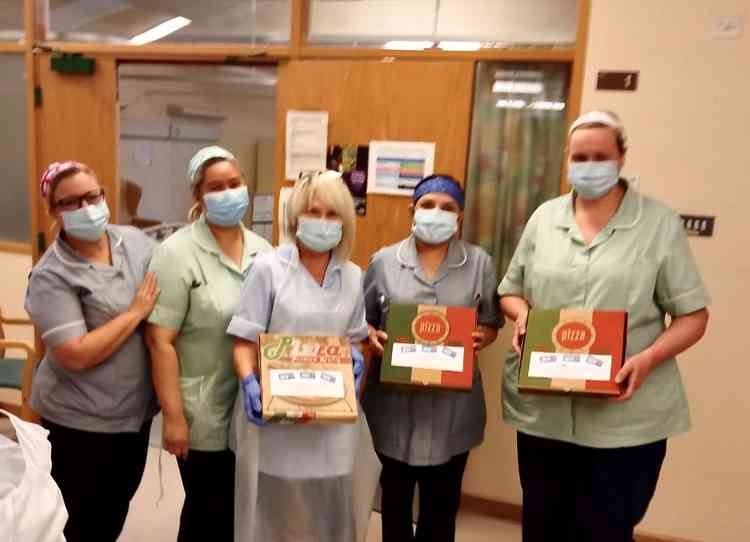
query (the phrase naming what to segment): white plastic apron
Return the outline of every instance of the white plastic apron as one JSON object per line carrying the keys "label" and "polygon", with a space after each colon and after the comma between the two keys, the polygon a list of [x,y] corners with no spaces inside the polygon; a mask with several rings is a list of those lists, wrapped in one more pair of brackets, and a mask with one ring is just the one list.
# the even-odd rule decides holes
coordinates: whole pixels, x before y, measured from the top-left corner
{"label": "white plastic apron", "polygon": [[9,417],[17,435],[18,444],[0,434],[0,540],[4,542],[66,542],[63,532],[68,516],[61,492],[51,476],[51,446],[47,438],[48,431],[38,425],[23,421],[4,410],[0,411]]}
{"label": "white plastic apron", "polygon": [[[336,425],[292,424],[272,424],[258,428],[246,420],[241,395],[236,402],[233,421],[237,464],[236,482],[235,541],[293,542],[362,542],[365,536],[380,468],[365,417],[361,414],[356,423]],[[358,272],[346,266],[342,267],[342,288],[322,289],[303,267],[290,264],[285,277],[275,296],[268,332],[304,335],[346,336],[361,285]]]}

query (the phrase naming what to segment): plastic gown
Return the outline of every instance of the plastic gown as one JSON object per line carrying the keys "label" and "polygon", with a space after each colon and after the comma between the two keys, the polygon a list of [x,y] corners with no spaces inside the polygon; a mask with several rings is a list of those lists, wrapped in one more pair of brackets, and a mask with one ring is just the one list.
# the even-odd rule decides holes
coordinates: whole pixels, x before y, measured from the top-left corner
{"label": "plastic gown", "polygon": [[[360,416],[354,424],[319,425],[313,424],[270,424],[259,428],[246,420],[240,392],[234,408],[230,441],[237,458],[235,504],[235,540],[273,542],[362,542],[365,538],[380,469],[367,423],[360,405]],[[266,270],[280,285],[274,289],[267,332],[307,335],[349,336],[354,341],[366,336],[360,269],[352,264],[336,265],[332,259],[328,272],[340,273],[332,280],[326,279],[322,288],[298,261],[295,247],[287,246],[279,249],[265,261],[256,263],[262,275],[268,260],[277,259]],[[357,311],[362,312],[362,326],[353,331],[351,323]],[[243,315],[242,300],[239,314]]]}

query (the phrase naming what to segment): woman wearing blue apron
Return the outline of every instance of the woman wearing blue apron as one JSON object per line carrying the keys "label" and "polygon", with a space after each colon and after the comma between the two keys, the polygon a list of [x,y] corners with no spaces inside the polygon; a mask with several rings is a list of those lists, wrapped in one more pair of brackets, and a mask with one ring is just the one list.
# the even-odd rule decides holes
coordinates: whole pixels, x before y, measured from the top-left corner
{"label": "woman wearing blue apron", "polygon": [[376,484],[379,467],[365,418],[361,414],[356,423],[339,425],[265,424],[262,419],[257,350],[259,333],[280,333],[300,335],[345,336],[352,341],[355,377],[360,377],[363,369],[362,355],[355,345],[367,337],[361,270],[349,260],[354,237],[355,220],[353,203],[348,190],[337,173],[330,171],[303,176],[297,183],[287,206],[286,242],[270,253],[259,256],[246,279],[237,310],[227,331],[236,338],[234,351],[235,363],[242,390],[235,405],[232,434],[237,460],[235,514],[235,539],[239,541],[260,540],[267,542],[352,542],[364,540]]}

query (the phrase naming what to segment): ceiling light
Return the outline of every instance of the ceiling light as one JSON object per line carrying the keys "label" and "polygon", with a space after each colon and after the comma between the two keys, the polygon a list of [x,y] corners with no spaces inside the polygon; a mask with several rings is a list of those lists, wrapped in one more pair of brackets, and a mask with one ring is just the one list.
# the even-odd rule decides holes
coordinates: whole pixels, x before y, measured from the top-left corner
{"label": "ceiling light", "polygon": [[540,82],[522,81],[500,80],[493,83],[492,92],[497,93],[531,94],[539,94],[543,92],[545,86]]}
{"label": "ceiling light", "polygon": [[399,40],[394,41],[389,41],[385,43],[384,48],[392,50],[422,50],[430,48],[434,45],[434,41],[417,41]]}
{"label": "ceiling light", "polygon": [[502,69],[494,71],[494,80],[505,80],[540,81],[544,79],[544,72],[538,70],[520,69],[513,70],[509,69]]}
{"label": "ceiling light", "polygon": [[564,102],[546,101],[535,101],[530,104],[529,108],[539,110],[562,111],[566,108],[566,104]]}
{"label": "ceiling light", "polygon": [[168,20],[130,39],[129,42],[134,45],[141,45],[159,40],[189,25],[192,21],[184,17],[179,16]]}
{"label": "ceiling light", "polygon": [[496,102],[496,108],[513,109],[521,109],[526,107],[527,103],[526,101],[522,100],[501,99]]}
{"label": "ceiling light", "polygon": [[478,51],[481,47],[481,42],[477,41],[440,41],[438,44],[438,48],[447,51]]}

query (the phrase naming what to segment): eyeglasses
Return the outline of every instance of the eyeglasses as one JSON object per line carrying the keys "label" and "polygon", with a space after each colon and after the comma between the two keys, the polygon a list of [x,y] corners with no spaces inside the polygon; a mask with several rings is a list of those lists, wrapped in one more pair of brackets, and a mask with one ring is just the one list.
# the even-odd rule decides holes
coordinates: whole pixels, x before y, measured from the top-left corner
{"label": "eyeglasses", "polygon": [[71,211],[80,209],[83,205],[84,200],[88,205],[95,205],[101,202],[104,198],[104,192],[103,188],[98,190],[91,191],[79,196],[73,196],[62,199],[53,204],[53,208],[63,211]]}

